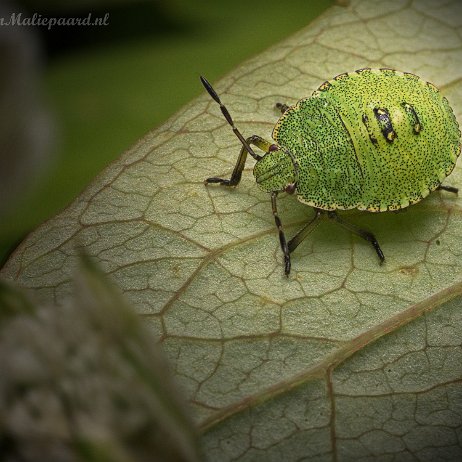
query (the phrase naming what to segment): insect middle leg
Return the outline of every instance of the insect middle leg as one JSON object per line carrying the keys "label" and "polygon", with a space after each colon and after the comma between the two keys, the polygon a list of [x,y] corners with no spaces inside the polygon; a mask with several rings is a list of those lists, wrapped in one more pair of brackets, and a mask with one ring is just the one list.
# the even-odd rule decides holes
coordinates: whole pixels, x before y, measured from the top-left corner
{"label": "insect middle leg", "polygon": [[366,230],[360,228],[344,220],[334,211],[328,211],[328,218],[335,220],[339,224],[346,229],[362,238],[367,241],[372,245],[378,256],[380,260],[380,264],[384,263],[385,258],[383,253],[377,240],[374,235],[370,232]]}
{"label": "insect middle leg", "polygon": [[313,218],[305,225],[292,237],[288,243],[288,249],[291,254],[298,246],[313,230],[319,223],[319,220],[323,213],[323,210],[315,208],[315,214]]}
{"label": "insect middle leg", "polygon": [[[205,184],[216,183],[226,186],[236,186],[240,182],[247,157],[248,151],[244,145],[243,145],[240,151],[240,153],[230,179],[226,179],[215,177],[207,178],[204,182]],[[272,143],[269,142],[257,135],[252,135],[245,140],[248,145],[253,145],[257,147],[264,152],[268,152]]]}

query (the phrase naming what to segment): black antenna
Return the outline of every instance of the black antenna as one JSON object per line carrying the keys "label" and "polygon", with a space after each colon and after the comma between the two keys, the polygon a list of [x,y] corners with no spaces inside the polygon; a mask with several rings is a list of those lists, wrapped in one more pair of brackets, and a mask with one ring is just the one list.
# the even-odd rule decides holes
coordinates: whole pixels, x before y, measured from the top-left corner
{"label": "black antenna", "polygon": [[224,106],[219,97],[207,79],[200,75],[200,79],[203,85],[209,94],[219,105],[222,113],[229,124],[232,128],[233,131],[249,154],[257,161],[261,159],[262,157],[255,153],[240,132],[235,126],[233,120],[226,107]]}

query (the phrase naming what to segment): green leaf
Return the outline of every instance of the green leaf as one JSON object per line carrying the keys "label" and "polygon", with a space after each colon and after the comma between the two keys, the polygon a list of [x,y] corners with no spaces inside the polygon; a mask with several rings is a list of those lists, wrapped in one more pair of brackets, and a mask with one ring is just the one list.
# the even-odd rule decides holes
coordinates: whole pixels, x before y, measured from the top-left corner
{"label": "green leaf", "polygon": [[[2,274],[36,290],[44,300],[64,300],[70,293],[70,277],[76,261],[75,245],[81,245],[100,262],[162,339],[162,345],[204,431],[204,443],[209,460],[453,460],[462,459],[462,365],[460,308],[462,300],[462,198],[440,191],[401,214],[345,213],[350,221],[374,231],[387,258],[381,267],[371,246],[329,222],[323,222],[293,253],[291,277],[284,277],[282,259],[268,196],[258,190],[251,175],[251,160],[237,189],[203,186],[204,177],[231,174],[240,146],[216,105],[205,93],[157,130],[149,134],[107,170],[67,210],[29,236],[6,265]],[[279,101],[293,103],[336,74],[364,67],[391,67],[415,73],[439,86],[460,118],[462,111],[462,12],[459,2],[407,1],[390,2],[355,0],[347,7],[336,6],[296,35],[239,67],[228,77],[214,85],[244,135],[258,134],[269,139],[278,114],[273,105]],[[289,237],[312,215],[312,210],[290,197],[279,200],[279,212]],[[461,187],[462,174],[459,164],[445,183]]]}

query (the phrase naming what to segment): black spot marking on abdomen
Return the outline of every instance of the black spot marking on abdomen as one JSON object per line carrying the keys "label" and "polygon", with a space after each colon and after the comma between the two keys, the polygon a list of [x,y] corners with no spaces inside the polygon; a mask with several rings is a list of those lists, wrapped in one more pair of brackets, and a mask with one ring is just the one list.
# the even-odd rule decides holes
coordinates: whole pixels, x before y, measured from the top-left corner
{"label": "black spot marking on abdomen", "polygon": [[385,108],[374,108],[374,113],[378,123],[380,129],[387,142],[392,143],[397,136],[396,132],[394,130],[390,116],[388,110]]}
{"label": "black spot marking on abdomen", "polygon": [[419,134],[422,129],[423,129],[422,125],[414,108],[412,105],[406,102],[403,102],[402,105],[405,111],[412,128],[414,134]]}

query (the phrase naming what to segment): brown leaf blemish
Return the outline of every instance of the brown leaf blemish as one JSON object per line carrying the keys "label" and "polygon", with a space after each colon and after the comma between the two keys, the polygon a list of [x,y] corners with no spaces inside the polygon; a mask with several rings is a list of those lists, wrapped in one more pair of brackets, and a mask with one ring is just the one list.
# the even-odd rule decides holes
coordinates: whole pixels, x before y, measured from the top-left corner
{"label": "brown leaf blemish", "polygon": [[419,270],[417,266],[411,266],[401,266],[398,271],[402,274],[414,277],[415,276],[419,273]]}

